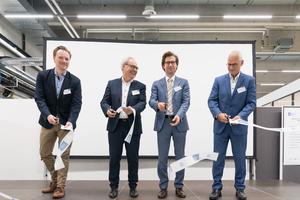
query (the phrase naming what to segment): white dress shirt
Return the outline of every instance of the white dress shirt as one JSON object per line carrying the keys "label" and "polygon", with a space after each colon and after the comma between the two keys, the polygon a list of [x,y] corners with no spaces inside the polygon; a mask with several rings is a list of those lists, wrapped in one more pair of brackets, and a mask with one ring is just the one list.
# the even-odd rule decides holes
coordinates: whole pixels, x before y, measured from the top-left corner
{"label": "white dress shirt", "polygon": [[232,95],[237,83],[238,79],[240,75],[240,71],[234,79],[233,77],[229,72],[230,80],[231,94]]}
{"label": "white dress shirt", "polygon": [[[131,84],[133,80],[132,80],[128,82],[125,81],[123,77],[122,78],[122,100],[121,107],[124,108],[122,107],[127,107],[127,101],[129,89]],[[122,110],[120,113],[119,118],[122,119],[127,119],[128,117],[128,115]]]}

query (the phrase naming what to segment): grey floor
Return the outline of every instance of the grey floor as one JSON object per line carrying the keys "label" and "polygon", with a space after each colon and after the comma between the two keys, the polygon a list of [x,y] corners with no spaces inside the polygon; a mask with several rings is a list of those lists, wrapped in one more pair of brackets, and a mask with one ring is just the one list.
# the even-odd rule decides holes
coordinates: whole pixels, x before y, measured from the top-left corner
{"label": "grey floor", "polygon": [[[300,184],[290,182],[272,181],[247,181],[247,187],[246,192],[249,200],[295,200],[300,199]],[[46,181],[0,181],[0,192],[20,200],[45,200],[52,199],[52,196],[48,194],[43,194],[39,191],[48,184]],[[67,185],[65,200],[107,200],[109,199],[107,195],[109,190],[108,185],[106,181],[69,181]],[[210,190],[211,181],[185,181],[185,185],[184,189],[186,192],[187,196],[186,200],[201,200],[208,199],[208,195],[211,189]],[[157,191],[158,193],[157,181],[141,181],[138,185],[139,197],[134,200],[153,200],[157,199]],[[233,187],[233,181],[224,181],[223,196],[220,200],[232,200],[236,199]],[[126,182],[121,182],[119,188],[119,193],[118,200],[127,200],[131,199],[128,194],[128,187]],[[171,181],[169,188],[167,200],[180,199],[175,196]],[[0,196],[0,199],[7,199]]]}

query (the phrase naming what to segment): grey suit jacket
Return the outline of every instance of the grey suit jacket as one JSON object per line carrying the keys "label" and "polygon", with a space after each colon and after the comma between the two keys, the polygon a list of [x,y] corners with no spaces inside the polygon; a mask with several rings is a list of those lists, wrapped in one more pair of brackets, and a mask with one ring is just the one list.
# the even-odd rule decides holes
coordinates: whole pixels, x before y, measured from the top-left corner
{"label": "grey suit jacket", "polygon": [[[179,116],[181,120],[179,124],[175,127],[181,132],[185,132],[189,129],[188,122],[186,115],[186,113],[189,107],[190,103],[190,90],[188,81],[185,79],[175,76],[173,91],[173,110],[174,114]],[[150,107],[154,109],[156,113],[154,128],[155,131],[160,131],[163,125],[166,113],[164,112],[159,111],[158,107],[157,106],[158,102],[167,102],[167,85],[165,77],[163,77],[163,78],[153,83],[151,91],[151,96],[149,102]]]}

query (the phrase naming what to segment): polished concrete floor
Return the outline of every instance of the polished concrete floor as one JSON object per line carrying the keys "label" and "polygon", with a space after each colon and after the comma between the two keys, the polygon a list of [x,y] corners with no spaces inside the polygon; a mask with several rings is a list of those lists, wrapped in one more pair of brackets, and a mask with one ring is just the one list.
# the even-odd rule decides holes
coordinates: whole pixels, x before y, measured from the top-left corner
{"label": "polished concrete floor", "polygon": [[[248,197],[248,200],[295,200],[300,199],[300,184],[290,182],[272,181],[247,181],[247,186],[246,193]],[[7,198],[1,197],[1,193],[5,194],[20,200],[45,200],[52,199],[52,196],[48,194],[42,194],[40,190],[49,183],[46,181],[0,181],[0,200],[4,200]],[[108,194],[109,188],[106,181],[69,181],[67,185],[65,200],[109,200]],[[185,181],[185,185],[184,189],[187,195],[186,200],[203,200],[208,199],[208,195],[211,189],[210,190],[211,181]],[[157,181],[140,181],[138,185],[139,197],[134,200],[153,200],[157,199],[158,188]],[[235,200],[235,191],[233,187],[233,181],[224,181],[223,195],[220,200]],[[118,200],[128,200],[133,199],[128,196],[128,187],[125,181],[120,183]],[[175,195],[174,189],[172,185],[170,181],[167,200],[179,200]]]}

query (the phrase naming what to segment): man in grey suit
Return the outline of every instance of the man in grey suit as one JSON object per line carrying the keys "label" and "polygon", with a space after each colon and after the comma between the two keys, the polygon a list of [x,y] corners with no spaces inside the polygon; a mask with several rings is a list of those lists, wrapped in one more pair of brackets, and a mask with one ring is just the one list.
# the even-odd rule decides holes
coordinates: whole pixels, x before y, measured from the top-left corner
{"label": "man in grey suit", "polygon": [[[160,180],[159,184],[160,190],[158,194],[158,198],[162,199],[167,197],[168,177],[167,166],[170,143],[172,137],[174,145],[175,159],[178,160],[185,156],[185,143],[187,130],[189,129],[186,114],[190,104],[190,91],[188,81],[185,79],[175,76],[178,67],[179,59],[173,52],[167,51],[162,57],[162,67],[165,72],[165,77],[154,82],[152,86],[149,104],[154,110],[156,114],[154,129],[157,133],[158,151],[158,165],[157,169]],[[176,189],[176,196],[180,198],[185,198],[186,196],[183,190],[184,170],[182,170],[178,172],[177,171],[174,185]]]}

